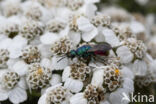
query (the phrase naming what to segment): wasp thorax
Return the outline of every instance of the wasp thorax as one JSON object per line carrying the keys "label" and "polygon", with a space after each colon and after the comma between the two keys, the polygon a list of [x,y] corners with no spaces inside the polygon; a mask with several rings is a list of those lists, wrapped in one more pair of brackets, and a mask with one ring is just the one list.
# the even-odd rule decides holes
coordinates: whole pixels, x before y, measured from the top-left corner
{"label": "wasp thorax", "polygon": [[66,0],[66,6],[72,10],[77,10],[81,7],[83,6],[84,2],[83,0]]}
{"label": "wasp thorax", "polygon": [[41,58],[41,55],[37,47],[35,46],[30,45],[26,47],[22,50],[22,58],[26,63],[30,64],[31,63],[40,62]]}
{"label": "wasp thorax", "polygon": [[72,77],[73,79],[82,80],[80,81],[85,81],[87,77],[89,77],[90,72],[91,74],[91,69],[84,63],[82,62],[78,62],[80,63],[75,63],[70,66],[71,68],[71,73],[70,77]]}
{"label": "wasp thorax", "polygon": [[65,28],[65,23],[58,20],[50,20],[46,25],[46,29],[50,32],[58,33]]}
{"label": "wasp thorax", "polygon": [[2,77],[1,84],[2,82],[2,87],[7,89],[11,89],[15,87],[19,81],[20,80],[20,76],[15,72],[6,72]]}
{"label": "wasp thorax", "polygon": [[38,22],[31,20],[27,20],[29,21],[25,21],[22,25],[20,29],[21,35],[25,38],[29,40],[29,41],[32,40],[37,36],[41,35],[43,33],[43,29],[44,29],[42,24]]}
{"label": "wasp thorax", "polygon": [[147,49],[145,45],[141,40],[137,40],[134,38],[129,38],[129,39],[125,41],[125,44],[131,51],[136,57],[137,58],[142,59],[144,56]]}
{"label": "wasp thorax", "polygon": [[70,52],[70,51],[72,47],[71,41],[66,37],[62,38],[58,41],[53,44],[51,48],[52,53],[57,54],[55,55],[60,55],[65,54],[69,52]]}
{"label": "wasp thorax", "polygon": [[108,16],[100,14],[101,15],[98,15],[94,17],[91,19],[91,23],[97,27],[98,26],[109,26],[111,22],[111,20],[110,16]]}
{"label": "wasp thorax", "polygon": [[65,102],[66,98],[68,91],[66,90],[67,89],[62,86],[58,86],[60,87],[57,87],[48,92],[46,100],[47,102],[47,104],[61,104],[64,100]]}
{"label": "wasp thorax", "polygon": [[117,89],[117,88],[121,86],[122,79],[120,70],[118,68],[111,66],[104,69],[104,80],[103,84],[104,88],[105,88],[109,91],[113,91]]}
{"label": "wasp thorax", "polygon": [[88,103],[86,104],[99,104],[100,102],[100,101],[104,100],[104,98],[105,90],[101,87],[97,87],[93,85],[89,84],[86,88],[84,92],[84,96],[88,101]]}
{"label": "wasp thorax", "polygon": [[49,83],[49,82],[51,78],[52,74],[51,70],[48,68],[46,68],[39,65],[41,64],[37,63],[34,63],[30,65],[28,69],[27,80],[29,87],[29,88],[34,89],[40,89],[45,87],[50,84]]}
{"label": "wasp thorax", "polygon": [[5,49],[0,49],[0,67],[6,67],[6,64],[9,58],[9,51]]}
{"label": "wasp thorax", "polygon": [[26,10],[24,14],[25,14],[25,16],[34,20],[40,20],[41,16],[42,18],[42,13],[40,9],[40,7],[36,6],[32,6]]}

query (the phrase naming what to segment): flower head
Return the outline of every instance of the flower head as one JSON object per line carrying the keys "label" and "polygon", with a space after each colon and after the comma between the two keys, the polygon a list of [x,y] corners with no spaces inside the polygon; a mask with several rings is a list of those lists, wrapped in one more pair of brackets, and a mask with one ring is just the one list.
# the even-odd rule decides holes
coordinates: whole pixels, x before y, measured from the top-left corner
{"label": "flower head", "polygon": [[140,40],[136,40],[135,38],[128,38],[130,39],[126,40],[125,44],[131,51],[136,57],[136,58],[140,58],[139,59],[144,57],[146,51],[146,47],[144,43]]}
{"label": "flower head", "polygon": [[46,87],[49,83],[50,80],[52,76],[52,73],[50,69],[48,68],[46,68],[39,65],[41,64],[35,63],[34,63],[30,65],[28,69],[27,79],[27,83],[28,83],[30,89],[40,89]]}
{"label": "flower head", "polygon": [[109,90],[107,91],[113,91],[119,87],[120,87],[121,83],[122,78],[121,80],[121,74],[119,69],[114,67],[110,67],[112,66],[109,67],[105,69],[104,70],[104,79],[103,86]]}
{"label": "flower head", "polygon": [[23,37],[29,40],[29,41],[34,39],[36,36],[40,36],[43,32],[43,25],[40,23],[32,20],[29,20],[25,21],[22,25],[20,29],[20,32],[22,36]]}
{"label": "flower head", "polygon": [[22,56],[21,56],[24,61],[29,64],[31,63],[40,62],[41,58],[41,55],[37,47],[35,46],[30,46],[32,45],[25,47],[22,51]]}
{"label": "flower head", "polygon": [[71,41],[66,37],[61,38],[59,41],[58,41],[53,44],[51,48],[52,53],[57,54],[55,55],[60,55],[68,53],[70,51],[72,47]]}
{"label": "flower head", "polygon": [[2,78],[2,84],[3,88],[10,89],[14,88],[19,81],[20,80],[20,76],[15,72],[8,72],[4,74]]}
{"label": "flower head", "polygon": [[9,51],[6,49],[0,49],[0,67],[5,67],[7,62],[9,58]]}
{"label": "flower head", "polygon": [[105,90],[105,89],[101,87],[97,87],[93,85],[89,84],[84,91],[84,98],[86,98],[88,102],[88,104],[96,104],[100,103],[100,101],[104,100]]}

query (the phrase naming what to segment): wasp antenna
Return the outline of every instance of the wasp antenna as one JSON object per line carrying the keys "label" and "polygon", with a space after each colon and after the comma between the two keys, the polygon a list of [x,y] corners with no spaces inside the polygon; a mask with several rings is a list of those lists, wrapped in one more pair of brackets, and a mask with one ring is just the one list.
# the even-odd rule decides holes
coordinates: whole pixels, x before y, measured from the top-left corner
{"label": "wasp antenna", "polygon": [[57,61],[57,63],[61,61],[62,59],[66,58],[66,56],[62,56],[62,58]]}

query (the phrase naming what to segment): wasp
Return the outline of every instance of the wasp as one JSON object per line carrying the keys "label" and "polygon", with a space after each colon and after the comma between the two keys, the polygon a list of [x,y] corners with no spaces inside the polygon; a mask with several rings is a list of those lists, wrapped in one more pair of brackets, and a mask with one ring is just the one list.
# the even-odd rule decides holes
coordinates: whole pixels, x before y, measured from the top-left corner
{"label": "wasp", "polygon": [[89,62],[93,57],[94,59],[97,55],[100,56],[108,56],[109,54],[109,50],[113,49],[112,48],[110,44],[105,42],[103,43],[102,43],[95,45],[84,45],[80,47],[75,50],[72,50],[65,55],[65,57],[63,57],[59,60],[58,61],[58,62],[62,60],[63,58],[68,57],[72,59],[76,57],[80,59],[88,60],[86,61]]}

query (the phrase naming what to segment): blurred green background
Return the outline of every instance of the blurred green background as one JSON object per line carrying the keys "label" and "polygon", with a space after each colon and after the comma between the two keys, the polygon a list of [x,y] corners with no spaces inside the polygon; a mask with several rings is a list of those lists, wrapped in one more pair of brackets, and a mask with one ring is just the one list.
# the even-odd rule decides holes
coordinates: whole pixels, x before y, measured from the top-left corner
{"label": "blurred green background", "polygon": [[102,4],[103,4],[107,6],[109,5],[114,6],[112,5],[117,6],[124,8],[128,11],[132,13],[137,12],[138,12],[145,15],[151,13],[152,13],[156,14],[156,0],[148,0],[148,2],[146,4],[142,5],[137,2],[137,0],[101,0],[100,6]]}

